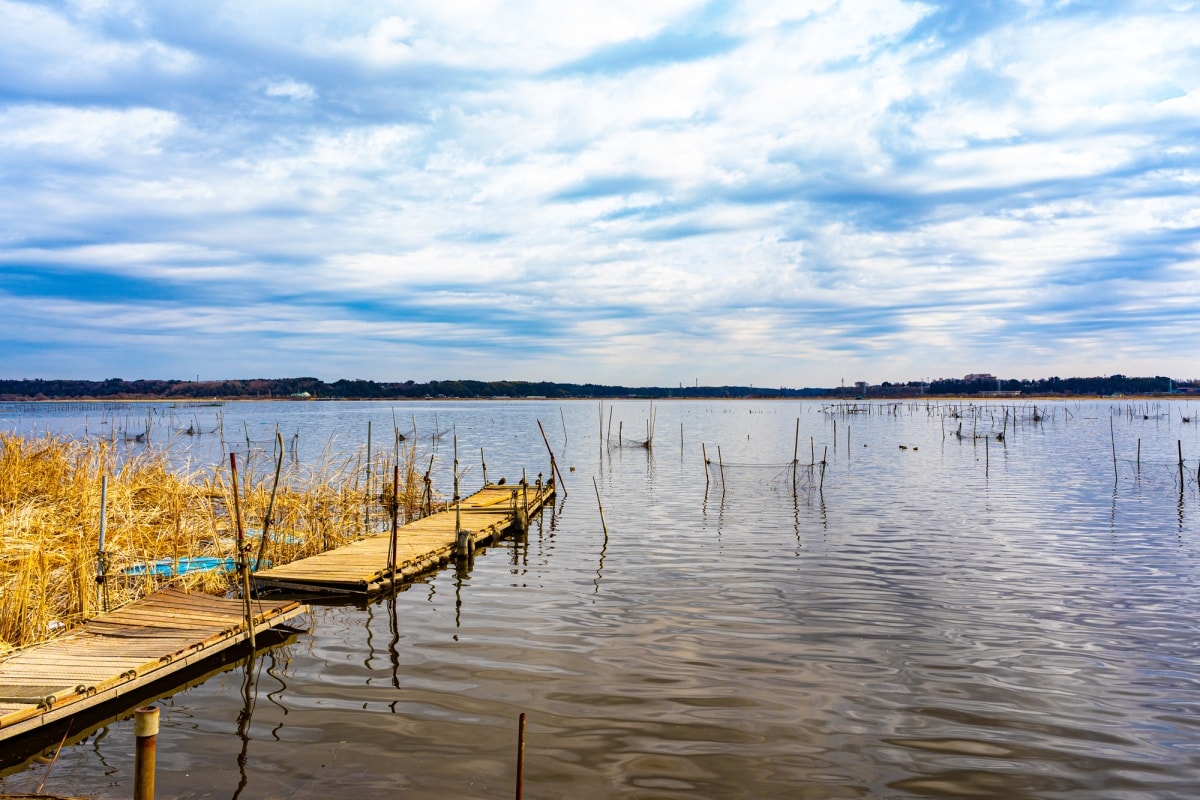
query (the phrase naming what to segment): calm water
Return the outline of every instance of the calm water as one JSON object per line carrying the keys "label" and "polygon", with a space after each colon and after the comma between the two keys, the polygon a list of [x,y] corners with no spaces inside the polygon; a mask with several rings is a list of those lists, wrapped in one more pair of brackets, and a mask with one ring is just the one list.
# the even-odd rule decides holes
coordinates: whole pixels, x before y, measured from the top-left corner
{"label": "calm water", "polygon": [[[548,469],[539,418],[565,472],[567,493],[535,523],[527,538],[483,550],[469,568],[450,568],[366,608],[315,605],[303,635],[257,659],[160,701],[158,796],[199,798],[460,797],[511,797],[514,783],[518,715],[527,713],[525,796],[531,798],[1188,797],[1200,786],[1200,509],[1196,478],[1200,421],[1183,422],[1200,404],[1115,401],[1039,405],[1040,423],[1023,402],[1015,428],[999,406],[955,419],[946,407],[906,404],[828,415],[817,402],[663,402],[599,404],[545,401],[417,404],[251,403],[162,412],[157,427],[215,429],[219,411],[229,447],[255,450],[280,430],[302,461],[362,444],[370,419],[376,447],[390,448],[393,426],[417,440],[447,489],[454,431],[470,488],[479,483],[482,446],[491,479]],[[121,720],[63,751],[43,790],[100,797],[130,795],[133,724]],[[6,429],[79,432],[83,414],[0,407]],[[219,435],[171,438],[194,464],[222,459]],[[144,427],[145,409],[115,418],[88,411],[88,433]],[[0,791],[30,791],[46,774],[45,763],[0,778]],[[655,414],[654,449],[603,446],[612,408],[611,439],[646,439],[647,420]],[[599,488],[609,535],[603,532],[592,478]],[[1186,462],[1182,491],[1176,462],[1180,445]],[[701,444],[713,462],[706,481]]]}

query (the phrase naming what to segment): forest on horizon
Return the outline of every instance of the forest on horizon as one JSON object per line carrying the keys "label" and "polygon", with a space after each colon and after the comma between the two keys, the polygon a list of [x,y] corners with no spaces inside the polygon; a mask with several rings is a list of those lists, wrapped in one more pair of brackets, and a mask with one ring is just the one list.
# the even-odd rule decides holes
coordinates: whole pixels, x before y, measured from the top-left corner
{"label": "forest on horizon", "polygon": [[1200,381],[1178,381],[1164,376],[1140,377],[1115,375],[1100,377],[1017,379],[971,376],[971,380],[946,378],[929,381],[889,382],[873,385],[858,383],[852,386],[802,388],[739,386],[632,387],[586,383],[463,380],[383,382],[344,379],[328,383],[313,377],[203,381],[110,378],[102,381],[59,379],[0,380],[0,401],[177,399],[184,400],[247,399],[418,399],[466,398],[489,399],[544,397],[550,399],[631,397],[636,398],[773,398],[822,397],[853,398],[897,398],[927,396],[1018,395],[1079,396],[1190,394],[1200,392]]}

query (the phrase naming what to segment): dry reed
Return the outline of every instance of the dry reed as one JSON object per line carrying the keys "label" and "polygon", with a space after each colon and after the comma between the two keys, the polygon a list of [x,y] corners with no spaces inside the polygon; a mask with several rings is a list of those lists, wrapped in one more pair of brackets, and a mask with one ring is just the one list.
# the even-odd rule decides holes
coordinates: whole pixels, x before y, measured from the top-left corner
{"label": "dry reed", "polygon": [[[187,474],[173,469],[166,451],[148,449],[131,457],[118,452],[111,442],[44,435],[34,438],[0,432],[0,654],[49,639],[102,611],[104,594],[111,609],[170,584],[217,595],[236,591],[234,572],[210,571],[160,577],[147,569],[143,575],[126,576],[125,569],[167,559],[236,557],[229,464]],[[305,469],[294,463],[283,472],[275,500],[265,556],[269,563],[281,564],[344,544],[365,533],[363,509],[369,503],[381,524],[391,517],[391,466],[383,455],[367,465],[361,451],[335,458],[328,447],[316,465]],[[252,465],[243,478],[241,502],[248,532],[261,532],[273,485],[275,463]],[[425,484],[416,468],[415,446],[400,450],[400,523],[419,516]],[[97,581],[102,475],[109,475],[104,552],[106,593]],[[367,498],[361,477],[367,468],[390,479],[372,482],[383,489]]]}

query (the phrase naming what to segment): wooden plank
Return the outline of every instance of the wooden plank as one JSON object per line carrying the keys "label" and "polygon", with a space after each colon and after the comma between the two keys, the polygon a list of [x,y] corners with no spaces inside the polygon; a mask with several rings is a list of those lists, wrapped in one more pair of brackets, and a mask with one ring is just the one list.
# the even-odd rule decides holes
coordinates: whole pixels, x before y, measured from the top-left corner
{"label": "wooden plank", "polygon": [[554,485],[529,486],[492,484],[463,499],[457,512],[452,508],[409,523],[398,529],[395,575],[387,571],[391,532],[367,537],[333,550],[255,573],[252,578],[258,587],[300,590],[372,593],[394,585],[448,560],[454,550],[458,529],[469,531],[475,543],[498,538],[516,526],[528,503],[529,516],[536,514],[554,497]]}
{"label": "wooden plank", "polygon": [[[0,741],[29,733],[42,726],[109,702],[246,641],[242,601],[168,589],[148,596],[117,611],[101,615],[60,638],[0,659]],[[255,633],[263,632],[308,610],[296,601],[256,601],[252,607]]]}

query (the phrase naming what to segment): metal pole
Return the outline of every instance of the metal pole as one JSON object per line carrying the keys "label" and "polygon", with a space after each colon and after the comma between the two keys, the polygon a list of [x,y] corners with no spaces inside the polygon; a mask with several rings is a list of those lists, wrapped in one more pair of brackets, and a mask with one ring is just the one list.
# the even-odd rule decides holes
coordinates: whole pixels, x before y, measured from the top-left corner
{"label": "metal pole", "polygon": [[134,723],[136,742],[135,757],[134,800],[153,800],[155,791],[156,740],[159,728],[159,709],[153,706],[136,709],[134,716]]}

